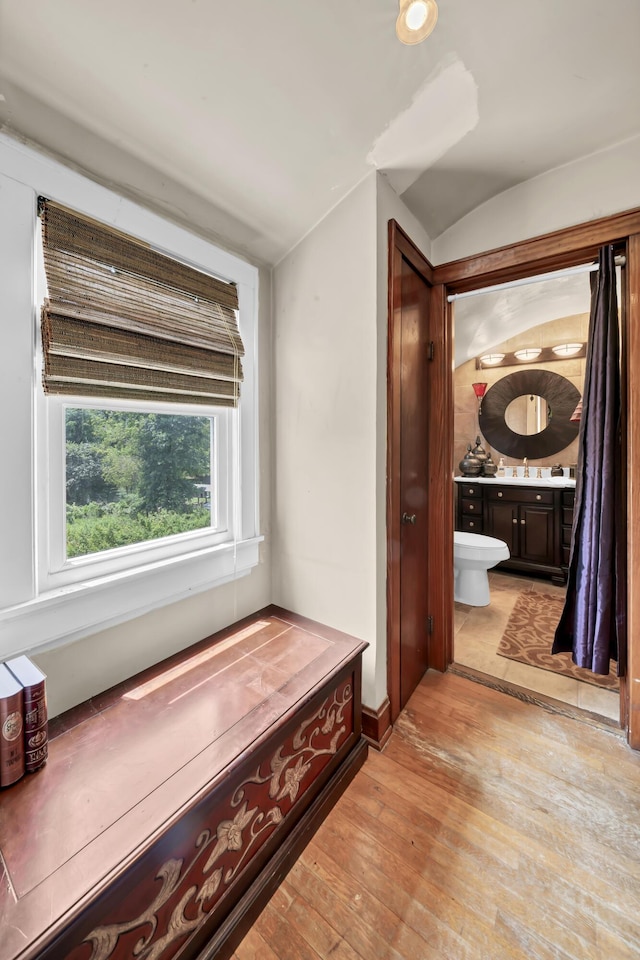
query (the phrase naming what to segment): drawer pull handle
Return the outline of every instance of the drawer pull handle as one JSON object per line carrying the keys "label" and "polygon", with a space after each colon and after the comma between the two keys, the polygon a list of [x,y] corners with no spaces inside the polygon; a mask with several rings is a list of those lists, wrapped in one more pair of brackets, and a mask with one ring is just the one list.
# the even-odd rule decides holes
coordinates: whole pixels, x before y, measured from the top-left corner
{"label": "drawer pull handle", "polygon": [[526,524],[526,520],[525,519],[521,519],[520,521],[521,525],[525,525]]}
{"label": "drawer pull handle", "polygon": [[475,495],[474,494],[474,490],[473,488],[469,488],[468,493],[471,496]]}
{"label": "drawer pull handle", "polygon": [[469,504],[469,510],[473,511],[475,509],[475,505],[473,504]]}
{"label": "drawer pull handle", "polygon": [[539,501],[542,499],[542,496],[539,494],[536,495],[536,500]]}
{"label": "drawer pull handle", "polygon": [[405,512],[402,516],[402,524],[409,524],[416,525],[416,514],[410,515]]}
{"label": "drawer pull handle", "polygon": [[470,521],[469,523],[469,527],[474,527],[475,525],[474,521]]}
{"label": "drawer pull handle", "polygon": [[513,524],[517,524],[518,522],[517,518],[513,518],[512,521]]}
{"label": "drawer pull handle", "polygon": [[498,498],[502,498],[503,497],[503,493],[500,491],[499,490],[497,494]]}

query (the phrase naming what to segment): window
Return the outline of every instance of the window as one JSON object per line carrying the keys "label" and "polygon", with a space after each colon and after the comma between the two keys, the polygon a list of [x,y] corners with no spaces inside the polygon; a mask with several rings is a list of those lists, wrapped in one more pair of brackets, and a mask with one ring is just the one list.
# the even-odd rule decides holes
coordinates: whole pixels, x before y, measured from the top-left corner
{"label": "window", "polygon": [[[0,352],[0,398],[5,408],[4,470],[0,472],[0,527],[6,534],[0,556],[0,650],[2,656],[80,637],[150,609],[248,573],[258,561],[256,359],[257,270],[225,252],[0,135],[0,328],[5,349]],[[161,348],[151,359],[143,352],[139,375],[113,398],[111,386],[103,390],[103,381],[122,377],[113,355],[136,340],[128,329],[104,336],[103,316],[80,322],[83,330],[96,320],[100,326],[100,367],[91,366],[86,355],[63,358],[69,327],[57,293],[49,319],[46,378],[63,382],[46,395],[42,385],[38,308],[45,280],[38,252],[37,197],[53,197],[58,205],[134,239],[151,258],[169,258],[186,270],[232,283],[237,294],[237,320],[245,349],[241,398],[237,403],[238,364],[233,360],[234,373],[209,371],[202,377],[187,370],[198,344]],[[198,297],[191,306],[192,322],[199,323]],[[93,391],[68,386],[84,379]],[[161,370],[160,381],[147,373],[153,367]],[[126,377],[135,362],[125,356]],[[172,358],[172,369],[165,371],[167,357]],[[81,348],[93,346],[87,337]]]}
{"label": "window", "polygon": [[237,519],[234,515],[235,493],[230,479],[235,467],[230,439],[229,411],[219,410],[208,415],[181,406],[142,411],[134,402],[106,405],[70,403],[63,398],[49,397],[44,402],[48,476],[46,510],[42,512],[38,533],[39,583],[42,590],[51,589],[173,558],[233,541]]}
{"label": "window", "polygon": [[64,410],[65,452],[64,486],[65,490],[65,561],[195,531],[218,529],[218,484],[211,485],[214,439],[214,417],[139,412],[98,408],[66,406]]}

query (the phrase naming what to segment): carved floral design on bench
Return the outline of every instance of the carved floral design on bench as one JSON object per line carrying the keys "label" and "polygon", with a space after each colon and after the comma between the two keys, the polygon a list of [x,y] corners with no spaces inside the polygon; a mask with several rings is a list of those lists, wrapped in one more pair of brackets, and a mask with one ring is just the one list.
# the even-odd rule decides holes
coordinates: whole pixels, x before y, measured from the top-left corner
{"label": "carved floral design on bench", "polygon": [[[154,887],[160,880],[161,886],[147,908],[133,919],[97,926],[69,956],[67,960],[123,960],[134,957],[143,960],[168,960],[180,953],[204,923],[242,868],[257,851],[338,750],[353,728],[353,710],[345,716],[346,708],[352,704],[352,685],[347,680],[313,714],[302,722],[293,735],[280,745],[270,759],[259,764],[254,774],[243,781],[226,800],[213,804],[208,816],[217,821],[216,825],[201,830],[195,841],[195,853],[185,866],[186,857],[167,859],[155,872]],[[124,912],[126,899],[124,894],[119,905],[110,911],[111,915]],[[217,819],[226,808],[227,817]]]}

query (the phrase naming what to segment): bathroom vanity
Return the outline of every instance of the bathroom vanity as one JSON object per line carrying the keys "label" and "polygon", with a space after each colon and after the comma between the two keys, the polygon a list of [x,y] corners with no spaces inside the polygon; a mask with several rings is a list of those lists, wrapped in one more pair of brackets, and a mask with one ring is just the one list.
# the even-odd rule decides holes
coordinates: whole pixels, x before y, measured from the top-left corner
{"label": "bathroom vanity", "polygon": [[539,575],[549,575],[554,582],[566,583],[571,537],[575,491],[575,480],[568,478],[529,479],[516,477],[508,478],[474,478],[456,477],[456,530],[480,534],[506,541],[510,551],[510,559],[500,563],[498,567]]}

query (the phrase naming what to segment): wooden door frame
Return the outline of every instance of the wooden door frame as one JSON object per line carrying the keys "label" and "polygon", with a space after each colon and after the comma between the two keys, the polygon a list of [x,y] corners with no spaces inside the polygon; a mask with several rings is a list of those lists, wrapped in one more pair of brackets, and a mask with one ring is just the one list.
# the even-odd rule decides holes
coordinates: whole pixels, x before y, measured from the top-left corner
{"label": "wooden door frame", "polygon": [[[396,719],[401,710],[400,657],[400,598],[401,594],[400,545],[401,540],[400,435],[401,356],[400,352],[401,272],[403,257],[422,276],[430,288],[429,315],[438,319],[447,306],[443,285],[434,284],[432,266],[394,219],[389,222],[387,392],[387,492],[386,510],[387,530],[387,667],[391,722]],[[431,319],[429,339],[433,342],[432,358],[425,356],[425,372],[428,376],[429,409],[438,408],[444,429],[430,430],[428,437],[428,478],[427,525],[432,553],[438,558],[433,575],[429,579],[429,609],[433,618],[433,632],[429,639],[429,666],[444,671],[448,663],[443,652],[447,649],[445,637],[452,637],[453,591],[453,487],[442,481],[450,472],[453,424],[451,400],[451,346],[447,331],[451,327]]]}
{"label": "wooden door frame", "polygon": [[394,221],[390,221],[389,234],[387,514],[387,607],[389,695],[395,720],[394,704],[398,706],[400,630],[399,618],[400,568],[398,551],[393,545],[399,543],[399,362],[397,350],[399,294],[397,270],[398,258],[404,255],[432,286],[430,322],[435,349],[433,373],[434,385],[430,406],[442,429],[430,429],[429,500],[434,537],[429,547],[441,556],[442,563],[434,584],[428,586],[440,591],[440,601],[430,645],[430,666],[443,671],[453,660],[453,485],[451,481],[453,437],[453,315],[446,297],[450,294],[570,267],[596,258],[602,244],[613,243],[622,248],[628,260],[623,275],[625,287],[625,309],[622,319],[623,391],[624,434],[626,441],[626,525],[629,532],[627,546],[627,676],[621,682],[621,722],[631,746],[640,750],[640,213],[639,208],[433,267]]}

